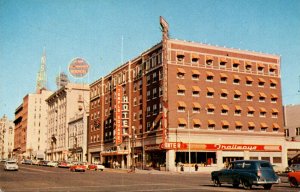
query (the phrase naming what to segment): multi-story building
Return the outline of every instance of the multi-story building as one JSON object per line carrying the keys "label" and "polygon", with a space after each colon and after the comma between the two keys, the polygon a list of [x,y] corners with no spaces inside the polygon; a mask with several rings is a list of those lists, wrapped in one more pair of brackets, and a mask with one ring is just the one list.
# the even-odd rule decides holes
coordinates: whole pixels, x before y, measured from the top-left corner
{"label": "multi-story building", "polygon": [[[84,142],[84,134],[80,132],[85,128],[82,124],[86,124],[86,114],[88,110],[89,96],[89,86],[84,84],[79,84],[69,83],[62,87],[51,95],[46,101],[48,105],[48,110],[47,117],[48,115],[47,144],[47,152],[46,150],[48,160],[66,160],[74,158],[74,153],[80,153],[84,161],[86,154],[79,150],[80,147],[84,147],[82,143]],[[80,120],[75,116],[80,114],[84,114]],[[79,123],[74,123],[75,117]],[[73,129],[77,126],[77,132]],[[71,131],[69,134],[69,128]],[[81,146],[78,144],[82,144]]]}
{"label": "multi-story building", "polygon": [[[131,165],[145,167],[151,166],[155,168],[166,166],[167,170],[176,170],[176,166],[180,163],[189,167],[196,163],[203,165],[203,169],[211,169],[223,167],[224,162],[239,159],[258,159],[267,160],[280,166],[287,166],[286,154],[283,149],[284,137],[281,91],[280,62],[280,56],[208,45],[199,43],[170,39],[168,35],[168,24],[161,18],[163,34],[162,41],[144,52],[136,58],[124,64],[107,75],[91,84],[90,113],[90,124],[88,132],[88,153],[91,161],[99,160],[107,164],[117,161],[124,167]],[[118,110],[120,103],[119,98],[121,94],[122,114],[120,118]]]}
{"label": "multi-story building", "polygon": [[47,105],[45,101],[53,92],[45,90],[40,90],[39,93],[30,94],[26,95],[23,99],[23,103],[16,109],[15,114],[15,139],[14,148],[15,154],[19,156],[19,159],[25,158],[34,159],[44,159],[45,157],[46,144],[47,116]]}
{"label": "multi-story building", "polygon": [[14,145],[14,123],[8,119],[9,118],[5,115],[4,114],[2,118],[0,118],[0,159],[7,159],[12,158],[12,154]]}

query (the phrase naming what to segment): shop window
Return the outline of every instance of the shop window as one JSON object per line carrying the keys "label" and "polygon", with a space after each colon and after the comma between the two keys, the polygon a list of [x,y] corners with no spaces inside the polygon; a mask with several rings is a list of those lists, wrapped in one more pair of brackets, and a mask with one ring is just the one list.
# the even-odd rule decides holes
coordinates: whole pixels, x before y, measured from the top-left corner
{"label": "shop window", "polygon": [[282,158],[280,157],[273,157],[273,163],[282,163]]}
{"label": "shop window", "polygon": [[261,157],[261,160],[268,161],[270,162],[270,157]]}
{"label": "shop window", "polygon": [[257,157],[249,157],[250,160],[259,160],[259,158]]}
{"label": "shop window", "polygon": [[[216,164],[217,161],[216,156],[216,152],[190,152],[190,160],[192,164],[198,164],[199,167],[204,166],[202,167],[209,165]],[[176,165],[179,169],[179,165],[181,164],[185,164],[189,163],[189,152],[176,152],[175,166]]]}

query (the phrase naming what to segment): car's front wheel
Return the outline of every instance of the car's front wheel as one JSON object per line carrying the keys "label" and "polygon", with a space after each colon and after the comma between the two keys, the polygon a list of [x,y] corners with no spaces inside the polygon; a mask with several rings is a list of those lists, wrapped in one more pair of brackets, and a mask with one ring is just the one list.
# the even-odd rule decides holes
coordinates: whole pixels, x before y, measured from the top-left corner
{"label": "car's front wheel", "polygon": [[294,178],[290,178],[289,180],[291,188],[292,187],[298,187],[299,184],[298,183],[296,179]]}
{"label": "car's front wheel", "polygon": [[243,187],[243,188],[247,190],[252,188],[252,184],[247,180],[242,180],[241,183]]}
{"label": "car's front wheel", "polygon": [[221,185],[221,184],[218,178],[214,178],[213,181],[214,186],[216,187],[220,187]]}
{"label": "car's front wheel", "polygon": [[264,185],[263,186],[265,190],[270,190],[272,188],[272,184],[266,184]]}

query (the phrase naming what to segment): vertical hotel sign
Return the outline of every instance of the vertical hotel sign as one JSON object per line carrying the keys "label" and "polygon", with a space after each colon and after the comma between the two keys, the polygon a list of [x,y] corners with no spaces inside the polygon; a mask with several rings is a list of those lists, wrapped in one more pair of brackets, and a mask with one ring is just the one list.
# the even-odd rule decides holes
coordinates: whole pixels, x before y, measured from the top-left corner
{"label": "vertical hotel sign", "polygon": [[115,137],[115,143],[116,145],[120,145],[122,142],[122,87],[119,85],[117,85],[116,88],[116,120]]}

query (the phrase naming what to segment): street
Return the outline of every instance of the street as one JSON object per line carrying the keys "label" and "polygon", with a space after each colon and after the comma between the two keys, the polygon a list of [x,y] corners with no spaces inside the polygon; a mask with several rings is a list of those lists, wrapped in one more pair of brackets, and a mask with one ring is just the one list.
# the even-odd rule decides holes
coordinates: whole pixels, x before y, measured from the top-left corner
{"label": "street", "polygon": [[[158,191],[193,192],[194,191],[243,191],[242,187],[234,188],[230,185],[224,185],[221,187],[214,187],[211,182],[209,173],[175,173],[155,171],[138,171],[135,173],[129,173],[124,170],[119,170],[107,169],[103,171],[96,171],[88,170],[85,172],[71,172],[67,169],[37,166],[31,165],[20,165],[19,171],[3,171],[3,164],[0,164],[0,192],[19,191],[68,191],[72,192],[79,191]],[[273,186],[272,191],[299,191],[300,189],[290,188],[288,183],[286,177],[282,177],[282,183],[278,185]],[[252,191],[265,191],[262,187],[258,186],[254,186]]]}

